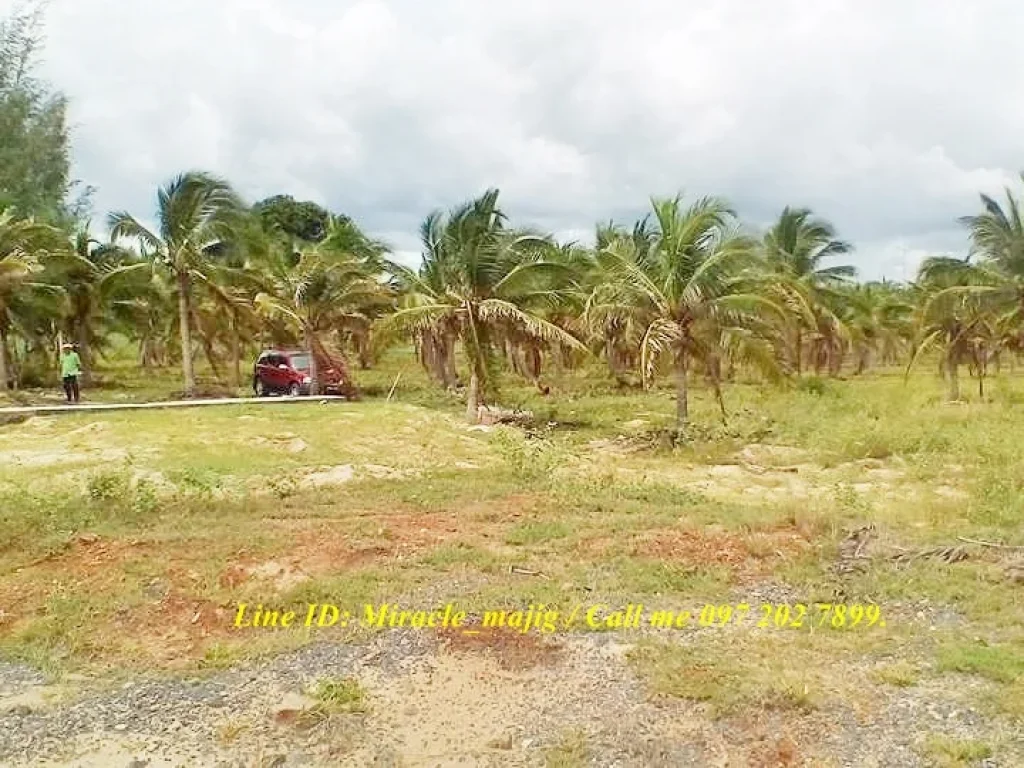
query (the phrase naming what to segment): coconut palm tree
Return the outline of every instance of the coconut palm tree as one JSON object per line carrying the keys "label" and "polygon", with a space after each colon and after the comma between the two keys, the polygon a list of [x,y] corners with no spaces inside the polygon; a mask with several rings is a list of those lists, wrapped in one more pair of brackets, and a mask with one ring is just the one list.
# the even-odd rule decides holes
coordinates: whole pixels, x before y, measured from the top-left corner
{"label": "coconut palm tree", "polygon": [[311,392],[317,392],[319,385],[316,363],[326,349],[326,334],[345,328],[357,318],[362,322],[365,318],[359,313],[362,307],[381,300],[389,289],[376,278],[375,268],[361,258],[336,253],[322,243],[305,249],[296,254],[284,249],[277,249],[271,259],[262,265],[265,272],[259,281],[261,287],[254,300],[255,308],[269,321],[278,324],[278,334],[287,334],[300,340],[311,357]]}
{"label": "coconut palm tree", "polygon": [[917,286],[921,296],[918,303],[916,323],[917,331],[911,358],[907,367],[907,375],[923,354],[932,349],[940,350],[941,367],[949,385],[949,400],[953,402],[960,400],[959,367],[964,364],[975,363],[981,382],[991,353],[996,351],[997,327],[1006,320],[997,317],[1002,298],[1003,274],[987,265],[973,263],[968,259],[941,256],[925,259],[919,269]]}
{"label": "coconut palm tree", "polygon": [[1004,348],[1019,349],[1024,323],[1024,219],[1021,202],[1008,187],[1005,191],[1006,208],[985,193],[980,196],[983,209],[981,213],[960,219],[970,232],[971,250],[965,259],[938,257],[925,260],[920,268],[919,283],[925,295],[919,306],[918,337],[911,365],[929,348],[939,347],[942,351],[943,369],[949,381],[949,398],[954,401],[960,398],[958,366],[967,362],[979,379],[979,393],[983,395],[983,384],[989,360]]}
{"label": "coconut palm tree", "polygon": [[[962,217],[960,222],[969,228],[972,246],[972,255],[992,262],[1008,275],[1024,279],[1024,202],[1016,197],[1010,188],[1005,188],[1006,206],[1005,210],[994,198],[984,194],[979,195],[984,209],[980,214]],[[1024,171],[1020,178],[1024,182]]]}
{"label": "coconut palm tree", "polygon": [[869,368],[876,357],[884,363],[896,361],[912,335],[911,313],[915,307],[890,283],[883,281],[850,286],[843,290],[845,312],[842,318],[843,325],[848,329],[856,362],[855,374],[861,374]]}
{"label": "coconut palm tree", "polygon": [[46,257],[60,252],[64,247],[62,233],[56,228],[18,217],[12,208],[0,208],[0,390],[8,389],[13,381],[9,343],[10,332],[21,325],[26,313],[25,309],[39,292],[54,293],[60,289],[38,279],[43,271]]}
{"label": "coconut palm tree", "polygon": [[769,271],[767,279],[777,300],[790,310],[789,356],[794,370],[799,377],[802,371],[805,343],[810,336],[815,348],[816,368],[823,362],[832,363],[845,334],[835,310],[838,298],[837,289],[856,274],[855,268],[848,265],[826,265],[827,260],[851,252],[851,245],[837,238],[834,227],[827,221],[814,217],[810,209],[786,207],[762,239],[762,253]]}
{"label": "coconut palm tree", "polygon": [[157,232],[152,232],[130,214],[122,211],[110,214],[109,219],[112,240],[126,238],[140,241],[156,263],[168,269],[174,277],[177,293],[179,331],[182,354],[182,368],[186,397],[191,397],[195,390],[192,343],[193,289],[194,282],[207,266],[211,253],[215,252],[229,236],[243,206],[227,181],[203,172],[188,172],[175,178],[158,191]]}
{"label": "coconut palm tree", "polygon": [[510,335],[559,347],[583,350],[583,346],[576,338],[540,315],[538,307],[556,305],[570,284],[569,268],[547,258],[551,245],[547,238],[507,228],[505,215],[498,206],[498,190],[493,190],[445,214],[435,210],[420,227],[424,246],[423,264],[418,272],[392,262],[388,268],[404,294],[400,308],[380,325],[384,333],[408,332],[430,341],[445,377],[455,372],[450,364],[455,340],[461,342],[470,374],[467,396],[467,419],[478,420],[479,408],[487,399],[496,340]]}
{"label": "coconut palm tree", "polygon": [[685,209],[679,196],[671,199],[652,199],[654,235],[646,246],[632,237],[613,237],[597,255],[607,279],[595,291],[587,311],[597,318],[641,319],[644,329],[640,348],[643,383],[649,387],[661,363],[670,363],[675,377],[677,426],[686,426],[689,417],[688,376],[695,363],[702,365],[711,377],[720,405],[719,364],[724,355],[750,342],[749,331],[759,323],[758,312],[772,306],[763,297],[750,292],[750,274],[755,243],[737,230],[735,214],[723,200],[702,197]]}
{"label": "coconut palm tree", "polygon": [[70,247],[53,260],[46,274],[48,279],[63,288],[66,296],[65,329],[76,342],[82,362],[84,380],[89,384],[93,370],[93,349],[102,339],[98,333],[98,325],[106,316],[114,297],[125,296],[131,289],[132,276],[146,269],[147,265],[126,249],[114,245],[102,243],[92,237],[87,222],[73,236]]}

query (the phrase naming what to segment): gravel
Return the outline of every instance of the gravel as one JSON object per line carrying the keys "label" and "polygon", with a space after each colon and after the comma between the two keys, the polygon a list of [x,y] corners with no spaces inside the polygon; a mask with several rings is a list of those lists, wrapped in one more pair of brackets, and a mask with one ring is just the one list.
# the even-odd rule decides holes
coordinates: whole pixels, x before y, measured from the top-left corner
{"label": "gravel", "polygon": [[[888,689],[867,713],[835,698],[806,713],[763,710],[741,720],[714,720],[700,703],[652,699],[625,660],[637,634],[611,632],[548,636],[561,650],[534,668],[508,670],[497,665],[487,649],[452,653],[440,648],[432,634],[410,629],[379,633],[363,645],[319,643],[270,659],[191,679],[140,679],[114,687],[81,680],[73,697],[55,705],[21,706],[2,711],[3,698],[47,688],[45,676],[27,666],[0,662],[0,764],[68,766],[210,766],[218,768],[354,765],[419,765],[536,766],[572,732],[584,734],[588,750],[587,765],[605,768],[628,766],[708,766],[776,763],[781,759],[765,757],[783,736],[794,740],[800,759],[827,758],[836,766],[921,766],[920,741],[930,733],[1000,745],[988,768],[1024,764],[1021,735],[1005,724],[995,723],[964,703],[983,683],[967,676],[955,686],[962,696],[950,697],[950,680],[927,680],[907,689]],[[321,678],[357,677],[367,692],[368,714],[338,714],[303,726],[278,724],[274,714]]]}

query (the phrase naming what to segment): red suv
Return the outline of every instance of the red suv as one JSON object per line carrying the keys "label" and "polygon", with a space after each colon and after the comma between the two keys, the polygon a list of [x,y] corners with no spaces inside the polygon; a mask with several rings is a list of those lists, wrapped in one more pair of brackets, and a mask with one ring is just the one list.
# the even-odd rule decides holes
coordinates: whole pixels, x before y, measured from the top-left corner
{"label": "red suv", "polygon": [[254,365],[253,388],[257,397],[263,397],[275,393],[286,393],[293,396],[308,394],[311,382],[310,355],[303,351],[288,352],[284,351],[263,351]]}
{"label": "red suv", "polygon": [[[285,393],[293,396],[309,394],[311,383],[311,355],[303,350],[284,351],[269,350],[261,353],[254,366],[253,387],[257,397],[263,397],[275,393]],[[352,397],[352,389],[346,381],[344,364],[325,353],[319,353],[317,357],[317,373],[321,394],[334,393]]]}

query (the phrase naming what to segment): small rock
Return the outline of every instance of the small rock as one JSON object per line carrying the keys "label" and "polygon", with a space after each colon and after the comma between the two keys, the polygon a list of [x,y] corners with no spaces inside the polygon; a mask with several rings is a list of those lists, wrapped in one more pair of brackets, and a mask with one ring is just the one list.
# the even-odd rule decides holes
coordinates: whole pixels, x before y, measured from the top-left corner
{"label": "small rock", "polygon": [[119,723],[114,726],[114,730],[121,732],[125,731],[128,729],[128,725],[123,723]]}
{"label": "small rock", "polygon": [[282,724],[293,723],[299,715],[315,706],[316,702],[311,698],[299,693],[291,692],[284,695],[280,700],[271,710],[271,714],[275,722]]}
{"label": "small rock", "polygon": [[146,759],[134,758],[127,764],[126,768],[146,768],[150,764],[150,760]]}
{"label": "small rock", "polygon": [[287,446],[288,453],[299,453],[304,451],[308,448],[308,444],[300,438],[297,438],[290,441]]}

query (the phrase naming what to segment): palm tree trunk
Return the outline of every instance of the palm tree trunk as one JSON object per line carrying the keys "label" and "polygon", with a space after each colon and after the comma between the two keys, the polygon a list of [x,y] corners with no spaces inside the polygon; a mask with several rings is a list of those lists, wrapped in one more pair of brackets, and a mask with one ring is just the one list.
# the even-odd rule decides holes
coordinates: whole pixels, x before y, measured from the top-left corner
{"label": "palm tree trunk", "polygon": [[802,376],[802,349],[803,345],[802,330],[798,325],[796,330],[795,351],[795,368],[797,377]]}
{"label": "palm tree trunk", "polygon": [[426,333],[423,338],[423,355],[424,365],[431,377],[435,379],[444,386],[447,386],[444,369],[441,358],[440,342],[436,334],[432,331]]}
{"label": "palm tree trunk", "polygon": [[605,358],[611,375],[617,383],[621,384],[623,380],[620,360],[616,350],[615,342],[611,335],[606,331],[604,341]]}
{"label": "palm tree trunk", "polygon": [[447,388],[454,389],[460,385],[455,359],[455,352],[456,338],[453,334],[447,333],[443,335],[443,345],[442,350],[446,384]]}
{"label": "palm tree trunk", "polygon": [[218,382],[222,381],[220,369],[217,363],[217,357],[213,345],[212,339],[210,335],[200,330],[199,334],[204,353],[209,363],[213,373]]}
{"label": "palm tree trunk", "polygon": [[0,327],[0,391],[5,391],[10,388],[8,358],[7,357],[7,329]]}
{"label": "palm tree trunk", "polygon": [[76,340],[78,347],[78,351],[82,365],[82,383],[88,386],[92,384],[93,363],[89,338],[88,328],[86,322],[80,318],[76,322]]}
{"label": "palm tree trunk", "polygon": [[319,384],[317,360],[317,351],[312,330],[307,327],[304,329],[306,350],[310,359],[310,375],[311,381],[309,391],[310,395],[315,395],[319,394]]}
{"label": "palm tree trunk", "polygon": [[465,305],[466,315],[466,334],[463,338],[463,346],[469,363],[470,373],[470,381],[467,396],[467,419],[474,424],[478,419],[478,412],[483,399],[482,390],[485,382],[486,370],[483,334],[477,326],[477,320],[474,306],[467,301]]}
{"label": "palm tree trunk", "polygon": [[468,421],[475,423],[478,419],[478,415],[480,404],[480,383],[479,376],[474,368],[471,372],[467,396],[467,405],[466,416]]}
{"label": "palm tree trunk", "polygon": [[946,371],[949,381],[949,401],[955,402],[960,400],[960,394],[958,372],[958,362],[956,359],[955,350],[951,349],[947,352]]}
{"label": "palm tree trunk", "polygon": [[676,406],[676,412],[677,427],[684,427],[688,421],[688,413],[687,354],[685,349],[680,349],[676,354],[674,366],[677,401]]}
{"label": "palm tree trunk", "polygon": [[178,294],[179,326],[182,354],[182,365],[185,391],[184,392],[185,397],[189,398],[194,395],[195,387],[195,379],[193,362],[191,332],[191,309],[190,282],[188,273],[184,270],[178,273]]}
{"label": "palm tree trunk", "polygon": [[241,339],[237,329],[237,318],[236,314],[233,310],[230,316],[230,332],[229,336],[231,349],[231,360],[232,384],[235,389],[241,388],[241,369],[240,364],[241,350],[240,352]]}
{"label": "palm tree trunk", "polygon": [[979,399],[984,400],[984,381],[987,370],[987,355],[986,351],[983,347],[979,352],[978,357],[978,389]]}
{"label": "palm tree trunk", "polygon": [[709,376],[716,399],[719,406],[723,423],[727,423],[728,413],[724,401],[721,384],[722,379],[721,360],[716,356],[709,361]]}
{"label": "palm tree trunk", "polygon": [[538,380],[540,376],[542,365],[542,359],[540,350],[535,343],[531,343],[528,349],[528,364],[530,369],[530,373],[534,381]]}
{"label": "palm tree trunk", "polygon": [[371,366],[371,362],[369,336],[369,332],[360,328],[355,335],[355,339],[359,364],[361,369],[368,370]]}

